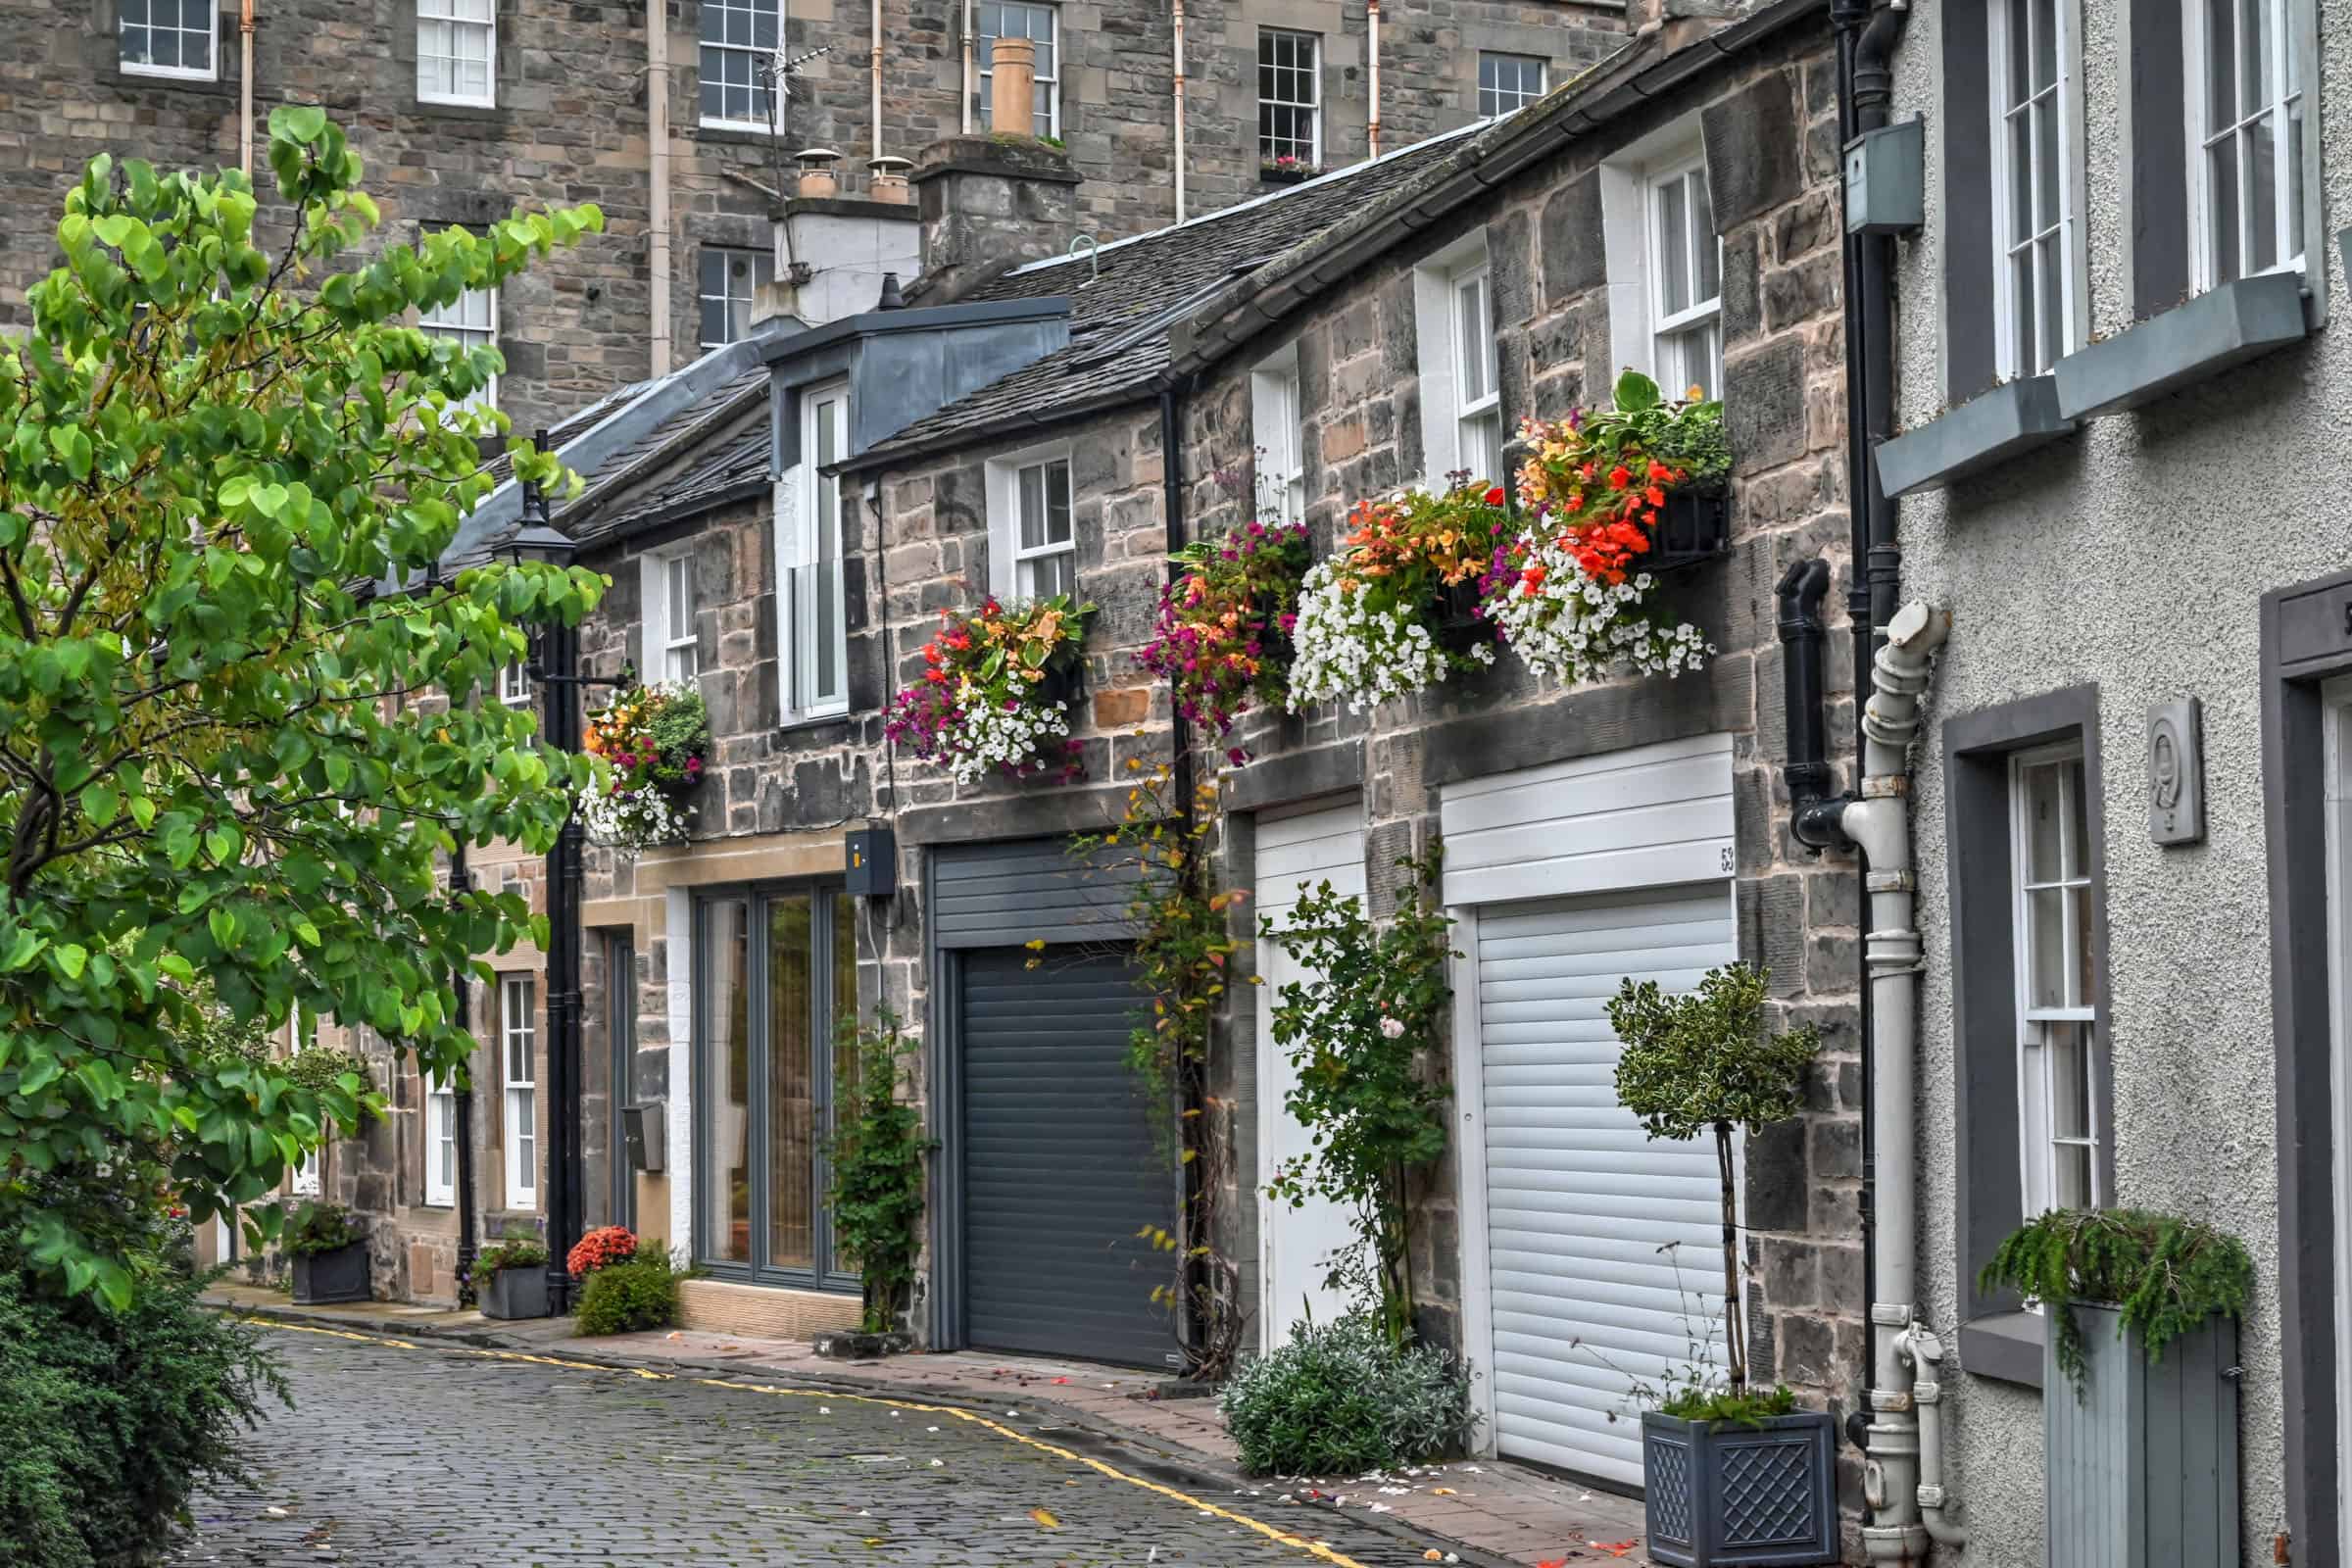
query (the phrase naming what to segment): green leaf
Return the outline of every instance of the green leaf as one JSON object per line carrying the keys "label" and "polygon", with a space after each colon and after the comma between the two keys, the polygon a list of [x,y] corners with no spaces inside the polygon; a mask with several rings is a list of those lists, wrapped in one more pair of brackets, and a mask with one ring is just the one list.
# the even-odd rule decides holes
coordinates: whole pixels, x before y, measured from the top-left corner
{"label": "green leaf", "polygon": [[324,110],[313,105],[290,105],[271,110],[268,127],[273,141],[281,138],[295,143],[307,145],[318,140],[326,128],[327,122]]}
{"label": "green leaf", "polygon": [[55,948],[53,954],[57,968],[69,979],[78,980],[83,973],[88,959],[88,952],[78,944],[67,943]]}
{"label": "green leaf", "polygon": [[1639,371],[1629,368],[1621,372],[1613,390],[1613,399],[1617,410],[1629,413],[1646,412],[1658,408],[1662,401],[1660,390],[1656,382]]}

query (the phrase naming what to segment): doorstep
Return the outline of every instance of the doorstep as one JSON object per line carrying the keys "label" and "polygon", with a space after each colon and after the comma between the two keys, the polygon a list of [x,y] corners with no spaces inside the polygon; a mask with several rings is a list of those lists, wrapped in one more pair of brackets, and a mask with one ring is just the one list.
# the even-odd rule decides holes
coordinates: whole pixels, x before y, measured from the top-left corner
{"label": "doorstep", "polygon": [[[217,1285],[206,1297],[217,1304],[273,1319],[389,1334],[439,1335],[540,1350],[559,1341],[572,1353],[626,1364],[682,1365],[735,1374],[776,1373],[812,1384],[967,1405],[1045,1434],[1064,1427],[1160,1449],[1173,1461],[1239,1496],[1295,1498],[1302,1506],[1329,1506],[1442,1535],[1487,1555],[1520,1565],[1644,1563],[1641,1503],[1510,1462],[1486,1459],[1420,1467],[1383,1482],[1356,1478],[1244,1478],[1212,1398],[1165,1396],[1166,1374],[1080,1361],[964,1351],[909,1354],[870,1362],[819,1359],[808,1342],[694,1328],[586,1339],[570,1338],[567,1318],[496,1324],[471,1311],[409,1308],[383,1302],[294,1308],[280,1293]],[[764,1287],[735,1287],[768,1297],[783,1294]]]}

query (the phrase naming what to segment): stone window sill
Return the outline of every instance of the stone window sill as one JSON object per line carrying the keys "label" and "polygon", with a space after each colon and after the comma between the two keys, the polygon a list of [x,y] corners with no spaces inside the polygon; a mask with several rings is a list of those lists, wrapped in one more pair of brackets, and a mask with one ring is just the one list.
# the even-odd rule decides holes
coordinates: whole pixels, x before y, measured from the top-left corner
{"label": "stone window sill", "polygon": [[1882,488],[1889,498],[1945,487],[1953,481],[2074,432],[2077,421],[2060,414],[2055,376],[2045,374],[2011,381],[1974,398],[1925,424],[1880,445],[1875,452]]}
{"label": "stone window sill", "polygon": [[2060,360],[2055,369],[2059,414],[2070,419],[2082,419],[2139,407],[2308,335],[2301,273],[2276,272],[2226,284]]}
{"label": "stone window sill", "polygon": [[1960,1359],[1963,1370],[1972,1375],[2036,1389],[2043,1388],[2048,1325],[2045,1316],[2021,1310],[1986,1314],[1965,1322],[1960,1329]]}
{"label": "stone window sill", "polygon": [[510,110],[502,105],[460,104],[417,99],[409,106],[410,115],[419,118],[480,122],[504,126],[510,119]]}

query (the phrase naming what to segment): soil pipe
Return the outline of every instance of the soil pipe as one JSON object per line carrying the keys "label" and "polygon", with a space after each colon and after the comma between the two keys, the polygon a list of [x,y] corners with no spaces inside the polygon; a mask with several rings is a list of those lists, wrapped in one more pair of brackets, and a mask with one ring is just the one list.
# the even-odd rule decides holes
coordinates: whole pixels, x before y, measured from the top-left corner
{"label": "soil pipe", "polygon": [[1381,157],[1381,146],[1380,0],[1366,0],[1367,12],[1368,95],[1367,155],[1371,160]]}
{"label": "soil pipe", "polygon": [[975,131],[973,103],[975,95],[974,18],[971,0],[964,0],[962,9],[961,90],[961,132],[967,135]]}
{"label": "soil pipe", "polygon": [[647,0],[645,15],[647,37],[647,123],[649,166],[650,374],[657,378],[668,374],[672,360],[671,288],[669,77],[666,0]]}
{"label": "soil pipe", "polygon": [[884,157],[883,105],[883,40],[881,0],[869,0],[869,27],[871,42],[869,77],[872,131],[872,158],[877,159]]}
{"label": "soil pipe", "polygon": [[[1186,17],[1184,0],[1172,0],[1173,164],[1176,222],[1186,220],[1186,114],[1187,110]],[[1175,514],[1171,513],[1171,528],[1176,525]]]}
{"label": "soil pipe", "polygon": [[256,16],[254,0],[241,0],[239,23],[240,50],[239,104],[239,132],[240,166],[250,187],[254,172],[254,83]]}

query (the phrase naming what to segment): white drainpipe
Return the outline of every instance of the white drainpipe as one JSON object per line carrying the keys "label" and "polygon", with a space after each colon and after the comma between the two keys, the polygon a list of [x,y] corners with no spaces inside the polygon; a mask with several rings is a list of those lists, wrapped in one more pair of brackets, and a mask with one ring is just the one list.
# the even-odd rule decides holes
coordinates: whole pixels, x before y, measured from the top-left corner
{"label": "white drainpipe", "polygon": [[[1862,1534],[1873,1563],[1909,1566],[1926,1562],[1930,1531],[1921,1521],[1923,1446],[1917,1396],[1904,1362],[1934,1337],[1917,1328],[1917,1201],[1914,1136],[1918,992],[1923,948],[1915,923],[1915,877],[1909,815],[1909,748],[1920,727],[1921,697],[1928,685],[1931,657],[1949,631],[1950,614],[1915,601],[1895,612],[1870,673],[1874,691],[1865,709],[1862,797],[1845,808],[1839,823],[1865,856],[1870,907],[1864,960],[1872,1006],[1873,1120],[1877,1138],[1871,1389],[1864,1492],[1871,1517]],[[1943,1503],[1938,1475],[1935,1503]]]}
{"label": "white drainpipe", "polygon": [[1966,1546],[1968,1536],[1943,1518],[1946,1496],[1943,1482],[1940,1385],[1936,1379],[1943,1353],[1940,1340],[1923,1326],[1916,1323],[1897,1337],[1898,1351],[1913,1368],[1916,1378],[1912,1393],[1918,1408],[1919,1438],[1919,1476],[1916,1492],[1923,1527],[1936,1544],[1956,1549]]}

